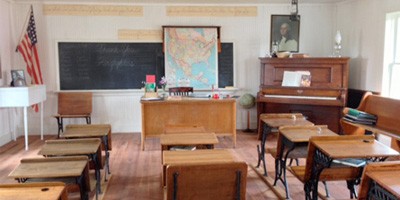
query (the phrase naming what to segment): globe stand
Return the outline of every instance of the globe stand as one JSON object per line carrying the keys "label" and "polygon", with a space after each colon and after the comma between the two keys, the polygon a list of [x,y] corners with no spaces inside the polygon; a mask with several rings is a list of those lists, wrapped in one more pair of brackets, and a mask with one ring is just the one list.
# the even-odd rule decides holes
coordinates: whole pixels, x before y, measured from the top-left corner
{"label": "globe stand", "polygon": [[247,128],[241,131],[246,132],[255,132],[251,129],[250,128],[250,112],[247,108]]}

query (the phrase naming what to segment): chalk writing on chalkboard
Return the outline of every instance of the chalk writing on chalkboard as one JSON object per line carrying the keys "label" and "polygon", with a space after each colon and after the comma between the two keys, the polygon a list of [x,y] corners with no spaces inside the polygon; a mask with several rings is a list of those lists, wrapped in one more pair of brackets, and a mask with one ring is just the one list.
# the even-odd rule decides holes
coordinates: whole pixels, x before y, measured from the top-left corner
{"label": "chalk writing on chalkboard", "polygon": [[[164,74],[164,56],[162,50],[162,43],[110,43],[76,42],[58,42],[59,71],[60,90],[101,90],[124,89],[139,89],[143,86],[142,82],[145,78],[147,74],[154,74],[159,80]],[[222,50],[219,56],[219,87],[233,86],[233,43],[222,43]]]}

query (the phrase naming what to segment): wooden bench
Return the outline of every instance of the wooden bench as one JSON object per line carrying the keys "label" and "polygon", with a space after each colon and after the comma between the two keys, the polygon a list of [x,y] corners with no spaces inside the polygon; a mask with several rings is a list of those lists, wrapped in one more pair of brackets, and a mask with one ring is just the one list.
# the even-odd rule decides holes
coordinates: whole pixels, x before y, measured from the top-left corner
{"label": "wooden bench", "polygon": [[[391,145],[392,148],[398,151],[400,150],[400,117],[397,116],[400,114],[400,100],[385,97],[367,92],[363,97],[357,110],[363,111],[378,116],[376,126],[357,124],[346,121],[342,119],[340,121],[344,134],[349,135],[364,135],[367,130],[375,134],[381,134],[386,135],[392,138]],[[346,114],[349,108],[346,108],[342,111]]]}
{"label": "wooden bench", "polygon": [[58,93],[58,114],[53,116],[56,118],[58,126],[58,139],[60,136],[60,132],[63,132],[63,118],[85,118],[87,124],[91,124],[92,102],[92,92],[65,92],[63,93]]}
{"label": "wooden bench", "polygon": [[237,199],[238,200],[246,198],[247,164],[244,162],[227,162],[229,163],[197,164],[173,165],[169,165],[166,170],[166,200],[189,199],[225,200]]}
{"label": "wooden bench", "polygon": [[[316,149],[314,142],[320,140],[330,140],[347,139],[342,136],[324,136],[320,137],[311,137],[309,143],[308,148],[308,152],[306,160],[306,166],[294,166],[290,167],[290,170],[296,178],[298,178],[301,182],[306,183],[310,181],[317,174],[312,174],[312,167],[314,164],[314,160]],[[342,180],[349,181],[353,181],[357,180],[360,176],[362,168],[351,167],[342,165],[333,165],[328,168],[325,168],[321,173],[319,177],[319,181],[337,181]],[[372,136],[357,136],[361,139],[369,140],[374,139]],[[350,191],[350,196],[356,193],[354,187],[347,186]]]}
{"label": "wooden bench", "polygon": [[[359,195],[358,200],[365,200],[370,198],[375,199],[372,195],[383,197],[387,197],[383,199],[400,199],[399,176],[400,178],[400,161],[390,161],[392,162],[372,163],[368,164],[365,168],[363,173],[359,191]],[[372,182],[376,182],[382,190],[375,188],[371,188]],[[371,191],[373,193],[368,193]]]}

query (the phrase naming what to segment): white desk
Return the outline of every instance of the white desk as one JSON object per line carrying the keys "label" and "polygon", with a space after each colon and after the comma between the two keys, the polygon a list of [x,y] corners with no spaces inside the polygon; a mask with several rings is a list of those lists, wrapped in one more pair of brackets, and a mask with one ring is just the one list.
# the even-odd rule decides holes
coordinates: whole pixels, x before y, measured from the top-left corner
{"label": "white desk", "polygon": [[[35,104],[40,103],[41,127],[41,138],[43,141],[43,103],[46,99],[46,85],[33,85],[26,87],[0,87],[0,107],[23,107],[24,117],[24,123],[25,145],[25,149],[28,150],[28,131],[27,110],[28,107]],[[14,140],[16,139],[15,132],[14,134]]]}

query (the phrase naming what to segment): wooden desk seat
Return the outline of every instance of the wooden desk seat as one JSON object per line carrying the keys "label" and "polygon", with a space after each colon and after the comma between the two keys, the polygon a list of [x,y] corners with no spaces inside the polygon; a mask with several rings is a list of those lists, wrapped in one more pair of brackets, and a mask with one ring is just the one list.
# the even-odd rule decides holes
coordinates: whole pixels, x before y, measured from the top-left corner
{"label": "wooden desk seat", "polygon": [[15,184],[0,184],[0,196],[2,200],[19,200],[29,199],[52,200],[68,200],[68,196],[67,191],[65,187],[65,183],[61,182],[44,182],[42,183],[29,183],[19,184],[21,183]]}
{"label": "wooden desk seat", "polygon": [[13,177],[20,182],[52,182],[56,181],[65,182],[68,192],[79,191],[81,195],[81,199],[88,200],[88,194],[91,190],[88,163],[88,158],[85,156],[70,156],[66,157],[37,158],[29,158],[21,159],[20,165],[15,168],[9,175],[9,177]]}
{"label": "wooden desk seat", "polygon": [[[263,119],[278,118],[289,118],[291,119],[294,115],[296,118],[297,119],[304,118],[304,116],[300,113],[263,113],[259,115],[258,130],[258,140],[261,140],[263,131]],[[277,128],[276,130],[278,130]]]}
{"label": "wooden desk seat", "polygon": [[54,115],[57,121],[58,127],[58,139],[60,136],[60,132],[63,132],[63,118],[85,118],[87,124],[91,124],[92,102],[92,92],[65,92],[63,93],[58,93],[58,114]]}
{"label": "wooden desk seat", "polygon": [[[319,137],[311,137],[309,143],[308,148],[308,152],[306,160],[306,166],[291,166],[289,169],[295,177],[299,179],[301,182],[305,183],[312,179],[313,175],[311,169],[314,163],[314,160],[316,149],[314,142],[320,140],[346,140],[346,136],[323,136]],[[362,168],[351,167],[343,165],[337,164],[332,164],[329,168],[325,168],[321,173],[319,177],[319,181],[337,181],[341,180],[350,181],[354,181],[359,178],[362,171]],[[359,139],[364,140],[372,140],[375,139],[371,136],[359,136]],[[351,194],[355,192],[354,188],[349,188]]]}
{"label": "wooden desk seat", "polygon": [[[391,195],[385,195],[379,192],[378,196],[380,196],[385,199],[396,199],[400,199],[400,184],[399,180],[400,168],[400,161],[390,161],[392,162],[371,163],[366,166],[363,172],[362,178],[359,190],[359,195],[358,199],[363,200],[370,199],[369,194],[371,183],[377,176],[378,180],[374,180],[378,184],[383,188],[388,191],[389,191]],[[393,195],[392,198],[387,197]],[[394,185],[389,185],[392,183]]]}
{"label": "wooden desk seat", "polygon": [[167,190],[166,200],[189,199],[226,200],[239,199],[246,199],[247,164],[244,162],[231,162],[229,163],[219,163],[199,164],[169,165],[166,170],[166,192]]}
{"label": "wooden desk seat", "polygon": [[[341,119],[340,122],[343,129],[343,133],[349,135],[364,135],[366,130],[376,134],[381,134],[386,135],[392,138],[391,145],[392,148],[400,152],[400,119],[398,116],[400,112],[400,100],[385,97],[367,92],[363,97],[357,110],[363,111],[377,116],[377,122],[375,126],[365,125],[352,123]],[[345,108],[342,113],[346,114],[349,108]]]}
{"label": "wooden desk seat", "polygon": [[[82,130],[81,134],[84,138],[86,134],[88,138],[93,137],[97,137],[95,136],[90,136],[93,135],[92,132],[95,132],[100,130],[107,129],[109,130],[107,134],[108,142],[108,150],[111,151],[112,149],[112,128],[110,124],[89,124],[91,125],[85,124],[68,124],[70,125],[66,125],[66,130]],[[104,143],[103,141],[102,144],[102,150],[105,150]]]}
{"label": "wooden desk seat", "polygon": [[164,134],[174,133],[205,133],[206,131],[204,127],[204,126],[197,125],[181,124],[166,124],[164,128]]}

